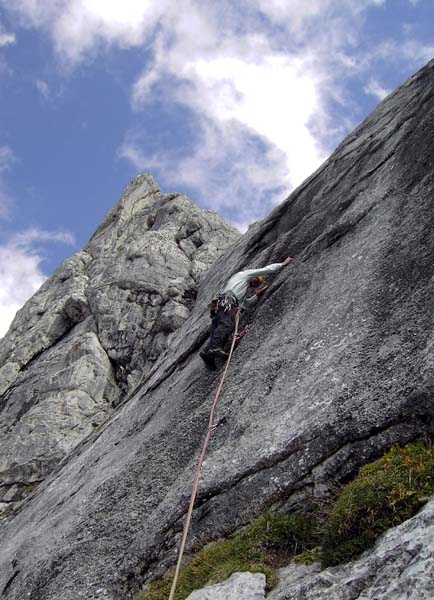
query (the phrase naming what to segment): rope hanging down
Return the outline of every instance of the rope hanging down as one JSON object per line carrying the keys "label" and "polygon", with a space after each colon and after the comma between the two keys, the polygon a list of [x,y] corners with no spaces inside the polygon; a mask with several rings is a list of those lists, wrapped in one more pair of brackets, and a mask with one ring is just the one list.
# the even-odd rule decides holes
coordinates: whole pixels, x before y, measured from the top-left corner
{"label": "rope hanging down", "polygon": [[222,388],[230,362],[237,338],[240,316],[240,309],[238,308],[235,321],[235,329],[229,354],[224,371],[222,375],[210,413],[207,432],[203,445],[197,467],[191,495],[189,507],[184,527],[175,573],[169,597],[169,600],[173,600],[179,575],[182,560],[186,542],[199,483],[200,474],[206,451],[212,432],[215,427],[213,424],[215,411]]}

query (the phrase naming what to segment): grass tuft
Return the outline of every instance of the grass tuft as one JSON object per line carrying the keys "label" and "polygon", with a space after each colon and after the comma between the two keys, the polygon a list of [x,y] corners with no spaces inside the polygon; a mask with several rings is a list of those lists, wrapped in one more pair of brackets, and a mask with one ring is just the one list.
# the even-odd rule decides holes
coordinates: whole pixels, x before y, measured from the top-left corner
{"label": "grass tuft", "polygon": [[[260,517],[228,540],[220,541],[210,544],[197,553],[181,571],[174,600],[183,600],[193,591],[214,583],[226,580],[233,573],[247,571],[254,573],[260,572],[266,574],[266,591],[273,589],[277,583],[276,569],[288,563],[295,554],[313,545],[310,539],[313,529],[308,520],[302,515],[266,514]],[[167,600],[172,583],[173,569],[162,579],[151,583],[148,589],[136,596],[135,600]]]}
{"label": "grass tuft", "polygon": [[[335,499],[321,504],[311,513],[275,514],[264,514],[228,539],[209,544],[191,558],[181,571],[174,600],[184,600],[194,590],[225,580],[236,572],[260,572],[266,574],[266,591],[273,589],[277,583],[277,569],[287,565],[293,560],[299,564],[312,564],[319,561],[325,567],[349,561],[373,544],[381,533],[413,516],[434,492],[434,451],[431,443],[426,440],[400,447],[394,447],[380,459],[362,468],[355,479],[343,487]],[[149,588],[136,596],[134,600],[168,600],[174,572],[172,567],[163,578],[150,584]]]}
{"label": "grass tuft", "polygon": [[394,447],[380,459],[362,468],[358,476],[344,487],[328,517],[323,529],[321,561],[323,566],[335,565],[350,560],[372,545],[384,531],[403,522],[415,514],[434,492],[434,452],[431,442],[420,441],[401,448]]}
{"label": "grass tuft", "polygon": [[303,552],[295,556],[293,560],[294,563],[304,565],[311,565],[317,563],[321,561],[321,550],[320,546],[310,550],[306,550]]}

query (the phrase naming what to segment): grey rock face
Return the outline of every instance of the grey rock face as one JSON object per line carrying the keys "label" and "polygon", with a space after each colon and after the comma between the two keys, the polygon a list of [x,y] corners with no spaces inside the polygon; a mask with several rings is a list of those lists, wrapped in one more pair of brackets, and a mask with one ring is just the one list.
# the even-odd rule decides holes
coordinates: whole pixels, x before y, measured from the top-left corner
{"label": "grey rock face", "polygon": [[102,423],[111,411],[112,404],[119,396],[119,390],[114,379],[110,362],[95,333],[87,331],[86,323],[77,329],[68,338],[49,349],[40,358],[37,364],[31,366],[19,376],[8,396],[8,401],[2,413],[3,430],[0,460],[0,470],[3,486],[30,485],[43,479],[55,464],[95,428]]}
{"label": "grey rock face", "polygon": [[280,572],[280,582],[277,588],[268,596],[269,600],[331,600],[351,600],[356,598],[362,600],[382,599],[405,600],[431,600],[434,596],[434,500],[420,513],[400,526],[390,530],[377,543],[374,549],[366,553],[358,560],[350,564],[321,571],[318,566],[305,567],[299,566],[292,566]]}
{"label": "grey rock face", "polygon": [[88,285],[87,267],[92,259],[87,252],[79,252],[69,260],[65,261],[52,278],[45,282],[40,289],[25,305],[17,314],[7,334],[0,341],[0,393],[2,397],[14,383],[20,372],[34,359],[44,351],[49,348],[71,329],[74,323],[67,314],[71,312],[71,299],[81,300],[86,307],[85,289]]}
{"label": "grey rock face", "polygon": [[169,344],[173,333],[185,322],[195,301],[196,287],[201,276],[220,253],[239,237],[239,233],[223,221],[216,213],[201,210],[182,194],[161,195],[152,178],[144,175],[126,191],[119,205],[109,214],[85,249],[94,259],[88,271],[91,283],[87,291],[87,296],[91,310],[96,317],[99,338],[115,367],[118,379],[125,391],[131,391],[140,380],[143,374]]}
{"label": "grey rock face", "polygon": [[266,579],[264,574],[259,573],[253,574],[248,572],[246,573],[235,573],[224,582],[213,585],[191,593],[186,600],[264,600],[265,596],[265,589]]}
{"label": "grey rock face", "polygon": [[186,197],[179,194],[161,195],[153,179],[148,174],[137,178],[127,189],[120,202],[109,214],[84,250],[63,263],[51,279],[47,281],[17,315],[7,335],[0,342],[0,502],[14,502],[45,477],[66,454],[106,419],[127,391],[135,385],[169,343],[174,331],[182,325],[189,315],[200,276],[223,250],[240,235],[213,212],[200,210]]}
{"label": "grey rock face", "polygon": [[[270,288],[252,314],[243,316],[254,325],[234,354],[216,416],[216,424],[203,470],[188,546],[190,550],[229,533],[269,506],[290,510],[326,493],[330,486],[353,475],[361,465],[378,457],[394,443],[405,443],[427,432],[433,434],[434,330],[433,322],[434,226],[434,61],[389,96],[341,145],[329,160],[263,222],[255,224],[225,256],[218,259],[200,283],[195,307],[127,402],[73,451],[37,489],[29,501],[12,520],[0,526],[2,539],[0,589],[8,600],[19,600],[29,593],[33,600],[95,599],[101,595],[112,600],[129,598],[174,562],[198,457],[207,425],[208,413],[218,382],[218,373],[206,372],[197,352],[209,333],[208,301],[229,275],[244,268],[265,265],[294,255],[295,263],[270,280]],[[118,337],[120,327],[109,326],[110,316],[98,319],[99,340],[110,356],[110,335]],[[86,295],[92,314],[95,306],[108,306],[98,297],[98,272],[93,272],[94,289]],[[134,291],[128,276],[115,272],[120,291]],[[424,556],[417,543],[412,549],[414,569]],[[85,252],[92,256],[92,246],[110,225],[110,218]]]}

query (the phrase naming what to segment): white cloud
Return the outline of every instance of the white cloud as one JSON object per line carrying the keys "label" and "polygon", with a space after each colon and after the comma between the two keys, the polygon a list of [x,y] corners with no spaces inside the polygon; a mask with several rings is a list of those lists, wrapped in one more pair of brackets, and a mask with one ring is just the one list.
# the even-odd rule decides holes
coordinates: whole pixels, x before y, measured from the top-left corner
{"label": "white cloud", "polygon": [[402,44],[388,42],[390,43],[384,45],[384,58],[390,61],[399,61],[400,57],[406,61],[410,68],[417,68],[434,58],[434,44],[427,44],[415,39],[408,39]]}
{"label": "white cloud", "polygon": [[[358,72],[367,74],[375,71],[379,65],[384,73],[386,68],[389,73],[404,72],[412,72],[424,66],[426,63],[434,58],[434,44],[426,42],[415,37],[414,27],[403,26],[404,38],[399,40],[391,38],[387,38],[377,44],[372,48],[357,58]],[[366,79],[376,79],[372,76]]]}
{"label": "white cloud", "polygon": [[[203,9],[195,11],[195,19],[180,18],[173,22],[170,31],[162,30],[154,47],[154,60],[137,81],[133,90],[133,104],[137,109],[157,96],[166,97],[169,88],[172,100],[188,108],[196,116],[198,143],[190,155],[140,155],[138,143],[130,144],[128,135],[122,151],[123,156],[131,158],[136,166],[140,164],[150,168],[165,165],[164,173],[194,186],[199,191],[206,190],[210,205],[220,210],[235,198],[239,206],[245,204],[240,219],[245,220],[247,212],[254,219],[264,214],[264,192],[274,200],[277,189],[281,199],[315,170],[325,158],[328,152],[315,137],[319,121],[325,122],[323,95],[326,73],[309,46],[301,51],[279,45],[259,30],[244,31],[237,21],[233,30],[217,26],[216,15]],[[222,179],[223,171],[226,184],[231,190],[219,190],[211,182]],[[299,19],[302,11],[295,11]],[[228,165],[224,170],[224,156]],[[282,3],[282,9],[291,3]],[[239,143],[238,152],[233,144]]]}
{"label": "white cloud", "polygon": [[5,31],[4,27],[0,21],[0,49],[7,46],[16,44],[16,37],[14,33],[9,32]]}
{"label": "white cloud", "polygon": [[35,81],[35,85],[37,89],[46,100],[49,100],[51,97],[51,92],[49,86],[44,80],[38,79]]}
{"label": "white cloud", "polygon": [[20,233],[15,234],[11,243],[15,247],[30,251],[33,245],[48,242],[58,242],[73,246],[76,243],[73,234],[69,232],[64,232],[46,231],[35,228],[30,228]]}
{"label": "white cloud", "polygon": [[363,89],[366,94],[372,95],[376,97],[380,101],[384,99],[391,91],[383,86],[375,79],[371,78],[368,83]]}
{"label": "white cloud", "polygon": [[[178,46],[168,51],[166,47],[157,60],[161,78],[165,72],[178,77],[179,87],[173,92],[177,102],[193,110],[198,120],[197,129],[201,134],[194,157],[180,159],[179,164],[172,164],[170,170],[179,173],[186,173],[185,162],[189,163],[197,178],[201,172],[200,183],[206,187],[206,180],[213,168],[220,167],[225,154],[230,158],[234,157],[239,167],[240,174],[256,188],[258,172],[267,169],[267,185],[274,187],[283,185],[288,189],[301,183],[325,158],[325,152],[317,143],[310,129],[312,116],[322,111],[319,90],[320,80],[301,59],[273,51],[265,39],[246,40],[245,48],[224,48],[210,52],[204,59],[199,53],[188,61],[179,61]],[[134,101],[136,106],[147,100],[152,92],[152,86],[159,80],[152,70],[137,82],[134,91]],[[254,136],[265,149],[252,154]],[[253,45],[261,46],[261,52],[252,53]],[[137,165],[130,146],[129,155]],[[235,133],[238,150],[234,147]],[[137,143],[133,149],[137,155]],[[142,156],[139,162],[147,162]],[[123,156],[128,156],[124,148]],[[257,161],[253,169],[253,160]]]}
{"label": "white cloud", "polygon": [[244,126],[268,143],[270,147],[279,150],[286,156],[288,179],[287,183],[294,186],[302,182],[324,159],[308,127],[309,121],[320,108],[319,92],[314,77],[306,72],[301,62],[276,53],[257,58],[257,62],[249,62],[243,58],[223,57],[217,56],[208,60],[198,59],[186,67],[193,76],[189,79],[194,85],[194,92],[190,96],[188,103],[198,111],[206,112],[210,120],[221,124],[234,121]]}
{"label": "white cloud", "polygon": [[211,120],[203,119],[201,123],[201,143],[191,154],[172,154],[166,151],[150,155],[142,151],[146,145],[139,134],[130,133],[120,151],[120,155],[130,160],[139,171],[150,171],[165,178],[166,183],[178,187],[187,186],[192,190],[202,191],[202,203],[211,209],[219,211],[232,221],[238,228],[246,228],[246,223],[252,222],[252,215],[262,214],[265,207],[271,209],[286,193],[287,167],[285,153],[270,145],[236,121],[227,121],[224,126],[218,125]]}
{"label": "white cloud", "polygon": [[50,32],[57,51],[64,59],[73,64],[81,61],[91,52],[98,48],[100,44],[116,44],[121,47],[132,47],[141,45],[145,40],[147,35],[164,15],[170,0],[149,1],[137,0],[81,0],[45,0],[41,2],[34,0],[15,0],[12,7],[8,0],[0,0],[7,10],[19,16],[25,25],[45,28]]}
{"label": "white cloud", "polygon": [[0,173],[1,173],[10,169],[13,163],[16,159],[12,150],[9,146],[0,146]]}
{"label": "white cloud", "polygon": [[12,45],[15,44],[16,40],[15,34],[3,32],[0,29],[0,48],[8,45]]}
{"label": "white cloud", "polygon": [[[394,51],[421,61],[432,49],[410,41],[399,49],[394,41],[373,52],[367,46],[360,55],[361,33],[368,9],[384,9],[386,0],[240,0],[236,3],[207,0],[122,0],[15,0],[11,9],[9,0],[0,0],[5,9],[19,14],[28,25],[45,28],[51,35],[58,54],[70,65],[75,65],[114,45],[121,48],[144,47],[148,60],[132,91],[132,104],[138,112],[150,102],[166,103],[174,114],[179,105],[188,111],[194,122],[194,145],[189,139],[188,154],[165,149],[157,152],[147,150],[146,134],[135,129],[127,132],[119,154],[141,169],[164,171],[164,179],[178,186],[184,183],[198,190],[209,205],[218,210],[235,204],[240,207],[237,219],[244,222],[262,216],[266,197],[271,203],[297,185],[319,165],[336,143],[352,127],[353,99],[347,88],[347,78],[363,74],[369,80],[364,91],[378,97],[387,92],[372,73],[371,66],[382,56],[390,62]],[[331,104],[340,105],[343,115],[338,122],[332,122]],[[49,92],[44,81],[36,84],[45,97]]]}
{"label": "white cloud", "polygon": [[39,267],[41,260],[40,256],[33,256],[20,249],[13,246],[0,246],[0,337],[4,336],[8,329],[17,311],[32,294],[38,289],[45,279],[45,277]]}
{"label": "white cloud", "polygon": [[[170,93],[171,100],[188,108],[196,117],[198,143],[188,157],[167,152],[156,154],[146,152],[146,143],[131,143],[131,134],[127,135],[121,152],[138,167],[158,169],[164,165],[165,175],[206,191],[212,205],[218,199],[216,209],[226,208],[228,196],[243,205],[242,220],[250,210],[251,219],[264,215],[264,193],[275,199],[276,190],[280,190],[281,198],[300,183],[318,167],[333,147],[337,139],[345,135],[353,124],[347,116],[332,125],[327,104],[332,101],[348,108],[349,103],[342,82],[345,75],[357,73],[361,67],[354,56],[366,7],[382,7],[385,0],[366,0],[355,3],[351,0],[314,0],[310,1],[258,0],[241,3],[245,24],[232,11],[225,21],[218,9],[211,10],[206,3],[190,5],[194,12],[180,14],[178,19],[169,22],[170,28],[162,26],[154,47],[154,57],[133,88],[133,106],[138,109],[159,97],[164,101]],[[211,184],[224,172],[222,157],[228,156],[225,179],[232,191],[228,194]],[[255,135],[263,150],[253,152]],[[240,144],[238,153],[234,153],[233,138]],[[258,8],[266,19],[257,20]],[[231,161],[236,156],[236,175]]]}
{"label": "white cloud", "polygon": [[35,292],[42,284],[46,278],[40,267],[44,252],[40,244],[48,242],[59,242],[71,245],[76,244],[73,236],[68,232],[51,232],[35,229],[30,229],[17,234],[11,238],[8,243],[0,246],[0,338],[6,333],[17,311]]}

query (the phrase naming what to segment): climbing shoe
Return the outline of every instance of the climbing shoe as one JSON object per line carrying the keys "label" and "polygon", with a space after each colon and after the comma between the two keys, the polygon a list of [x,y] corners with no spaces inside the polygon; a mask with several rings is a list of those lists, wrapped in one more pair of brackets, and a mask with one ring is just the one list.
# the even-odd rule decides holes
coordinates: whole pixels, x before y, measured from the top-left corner
{"label": "climbing shoe", "polygon": [[219,348],[215,348],[213,349],[209,349],[208,351],[208,355],[212,357],[214,360],[214,358],[218,358],[224,361],[228,358],[228,353],[226,353],[223,349]]}
{"label": "climbing shoe", "polygon": [[216,370],[216,367],[217,368],[215,364],[214,357],[209,355],[208,351],[202,350],[199,354],[201,358],[204,362],[207,368],[211,370]]}

